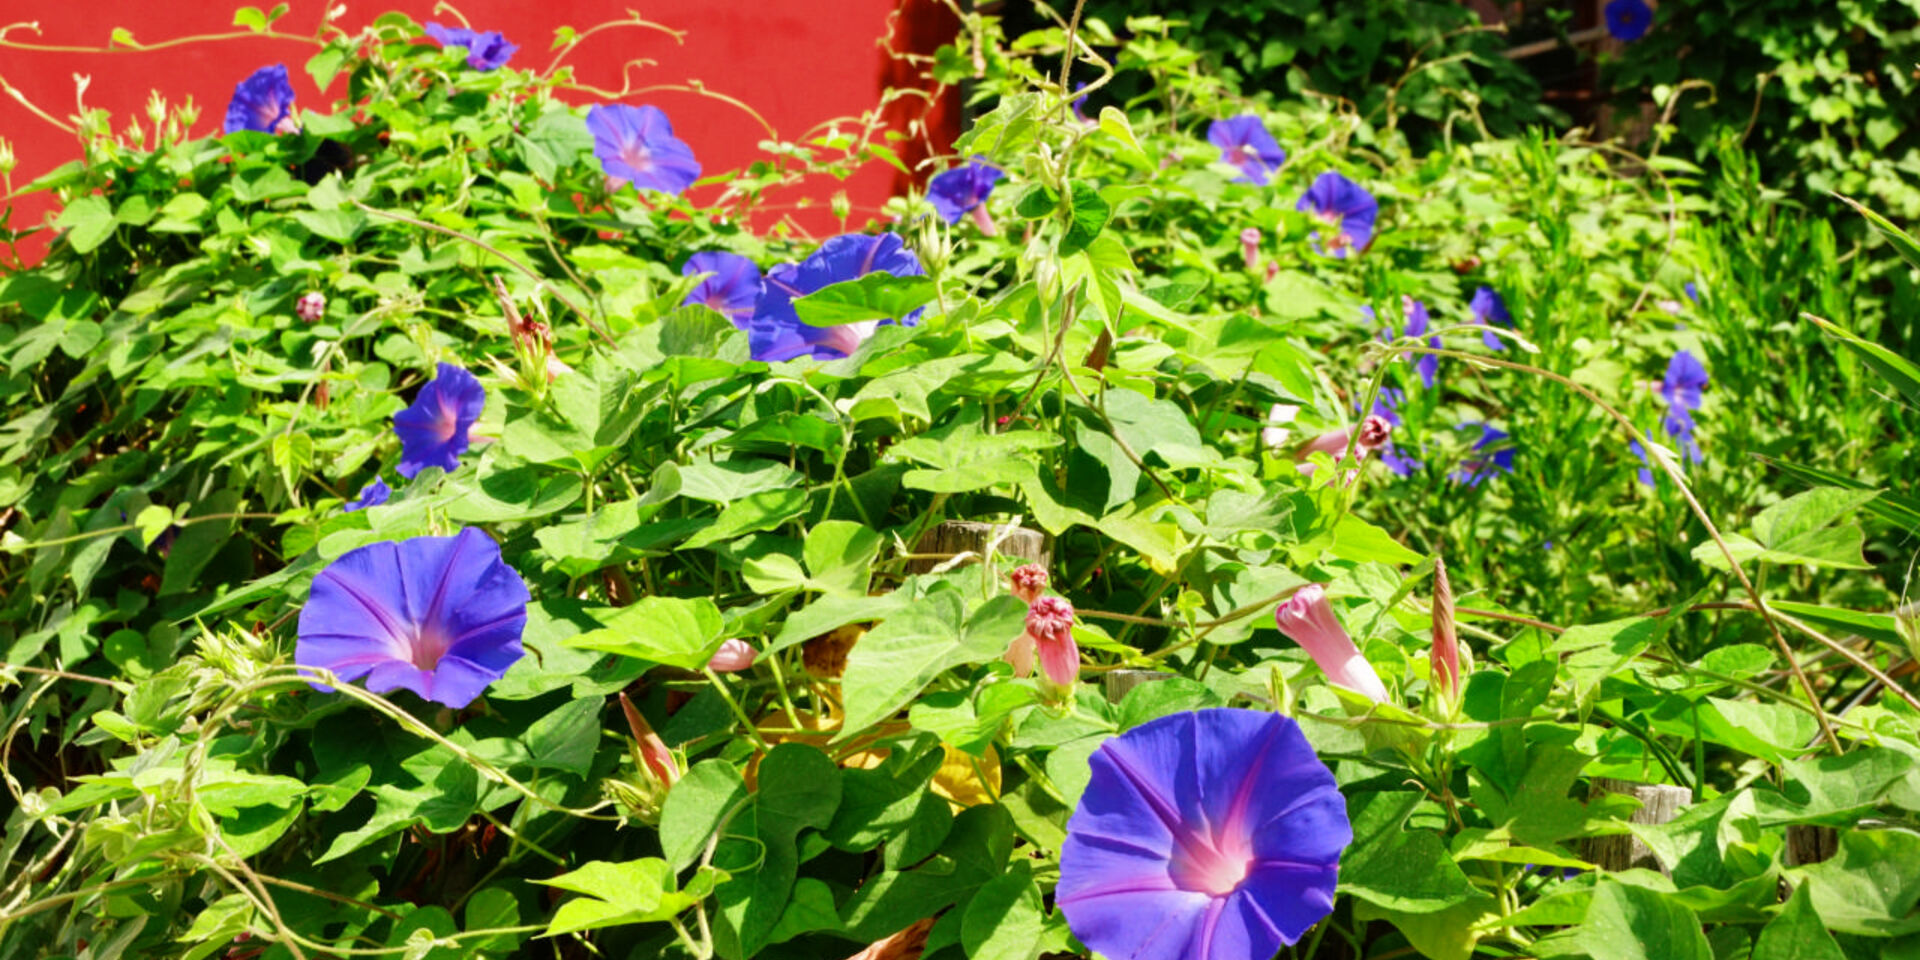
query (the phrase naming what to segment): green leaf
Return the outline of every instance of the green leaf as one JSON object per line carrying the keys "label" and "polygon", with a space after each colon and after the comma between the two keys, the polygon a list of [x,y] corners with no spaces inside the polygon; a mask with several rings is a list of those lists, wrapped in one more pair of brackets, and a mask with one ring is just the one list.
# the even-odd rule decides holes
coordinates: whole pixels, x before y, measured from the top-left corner
{"label": "green leaf", "polygon": [[713,835],[748,794],[741,775],[732,763],[718,759],[707,759],[695,764],[669,791],[662,811],[659,834],[662,851],[667,863],[676,871],[684,869],[696,860]]}
{"label": "green leaf", "polygon": [[1144,168],[1153,167],[1153,162],[1138,140],[1125,113],[1112,106],[1106,106],[1101,109],[1098,119],[1100,131],[1115,140],[1122,148],[1121,155],[1129,162]]}
{"label": "green leaf", "polygon": [[1450,856],[1440,836],[1431,830],[1404,830],[1404,824],[1421,801],[1421,794],[1409,791],[1359,793],[1349,797],[1348,804],[1354,839],[1341,859],[1339,889],[1369,903],[1404,913],[1430,913],[1482,898]]}
{"label": "green leaf", "polygon": [[143,548],[151,548],[153,544],[174,522],[174,516],[171,509],[158,505],[149,505],[141,510],[134,519],[134,523],[140,534]]}
{"label": "green leaf", "polygon": [[966,906],[961,925],[961,941],[970,960],[1030,960],[1038,954],[1045,917],[1040,891],[1033,880],[1028,862],[1022,859],[1014,863],[1011,869],[983,885]]}
{"label": "green leaf", "polygon": [[915,698],[932,679],[953,666],[990,661],[1001,657],[1020,631],[1025,605],[1016,598],[1002,595],[988,602],[962,627],[963,607],[959,592],[945,589],[890,617],[865,635],[850,651],[842,683],[847,712],[838,741],[854,736],[886,718]]}
{"label": "green leaf", "polygon": [[1870,640],[1898,646],[1904,642],[1900,634],[1897,618],[1891,614],[1858,611],[1787,601],[1768,600],[1768,607],[1797,619],[1841,633],[1853,633]]}
{"label": "green leaf", "polygon": [[855,595],[866,595],[871,579],[871,567],[883,544],[879,534],[859,523],[841,520],[828,520],[816,525],[809,530],[802,550],[811,586],[817,590]]}
{"label": "green leaf", "polygon": [[713,524],[690,537],[681,547],[687,550],[698,549],[749,533],[771,529],[796,518],[805,512],[809,499],[807,492],[800,489],[780,489],[756,493],[728,505]]}
{"label": "green leaf", "polygon": [[1604,878],[1597,884],[1584,921],[1574,939],[1594,960],[1715,960],[1695,912],[1658,892]]}
{"label": "green leaf", "polygon": [[750,831],[739,820],[739,835],[755,842],[729,847],[730,855],[746,858],[746,863],[732,867],[733,877],[715,890],[719,908],[714,940],[723,957],[750,957],[765,946],[786,910],[800,863],[795,839],[803,828],[824,829],[831,822],[841,796],[841,772],[823,752],[806,744],[786,743],[775,747],[761,762]]}
{"label": "green leaf", "polygon": [[[1906,397],[1910,404],[1920,405],[1920,368],[1882,346],[1849,333],[1829,321],[1803,314],[1850,349],[1891,387]],[[1908,251],[1902,248],[1903,256]]]}
{"label": "green leaf", "polygon": [[1753,528],[1756,538],[1769,549],[1780,549],[1796,540],[1844,518],[1878,495],[1879,491],[1821,487],[1799,493],[1767,508],[1754,517]]}
{"label": "green leaf", "polygon": [[1102,231],[1111,214],[1111,207],[1092,184],[1082,181],[1073,181],[1071,185],[1071,222],[1060,243],[1059,256],[1067,257],[1086,249]]}
{"label": "green leaf", "polygon": [[532,723],[519,738],[525,744],[535,769],[560,770],[584,777],[589,772],[601,737],[600,715],[604,702],[595,697],[570,701]]}
{"label": "green leaf", "polygon": [[74,252],[82,254],[92,252],[112,236],[117,225],[111,206],[103,196],[87,195],[74,199],[61,213],[54,223],[68,231],[66,237]]}
{"label": "green leaf", "polygon": [[1603,680],[1649,647],[1660,635],[1660,621],[1647,617],[1634,617],[1601,624],[1570,626],[1548,649],[1563,658],[1563,672],[1569,677],[1580,701],[1586,705]]}
{"label": "green leaf", "polygon": [[1915,762],[1905,754],[1886,747],[1858,747],[1844,755],[1784,761],[1781,792],[1755,791],[1758,822],[1767,826],[1783,823],[1822,823],[1834,826],[1849,826],[1883,802],[1888,791],[1914,768]]}
{"label": "green leaf", "polygon": [[335,210],[304,210],[293,213],[294,219],[318,236],[345,245],[369,225],[367,216],[356,208]]}
{"label": "green leaf", "polygon": [[621,863],[590,861],[577,870],[546,880],[532,879],[537,883],[584,895],[562,904],[549,923],[545,936],[556,936],[577,931],[671,919],[703,899],[712,882],[712,874],[698,874],[685,892],[677,889],[677,880],[665,861],[654,857]]}
{"label": "green leaf", "polygon": [[268,28],[268,20],[266,14],[258,8],[249,6],[240,8],[234,13],[233,25],[246,27],[256,32],[262,32]]}
{"label": "green leaf", "polygon": [[1336,558],[1356,562],[1378,562],[1401,565],[1417,564],[1426,558],[1397,542],[1383,529],[1365,521],[1353,513],[1343,514],[1333,532],[1333,544],[1327,549]]}
{"label": "green leaf", "polygon": [[1790,879],[1803,879],[1810,888],[1811,902],[1829,930],[1878,937],[1907,935],[1920,929],[1920,918],[1914,915],[1916,903],[1920,903],[1920,835],[1901,829],[1871,830],[1842,830],[1839,850],[1834,859],[1786,871]]}
{"label": "green leaf", "polygon": [[695,463],[677,468],[680,496],[724,505],[756,493],[799,486],[805,478],[782,462],[768,459],[753,458]]}
{"label": "green leaf", "polygon": [[723,619],[718,608],[710,598],[676,598],[655,595],[643,598],[606,619],[605,627],[563,640],[563,646],[608,652],[690,670],[702,670],[721,642]]}
{"label": "green leaf", "polygon": [[1751,955],[1751,960],[1847,960],[1845,955],[1814,908],[1808,886],[1803,884],[1795,888],[1778,915],[1762,929]]}
{"label": "green leaf", "polygon": [[932,279],[922,276],[899,277],[885,272],[873,272],[855,279],[832,284],[792,301],[794,309],[803,322],[819,327],[838,325],[871,320],[901,319],[913,310],[935,300],[938,295],[937,285]]}
{"label": "green leaf", "polygon": [[1012,821],[1004,805],[993,804],[970,807],[954,818],[953,828],[937,853],[923,864],[906,871],[886,871],[860,885],[841,910],[847,933],[856,941],[871,942],[890,935],[958,901],[1004,873],[1012,847]]}
{"label": "green leaf", "polygon": [[1886,238],[1900,255],[1915,267],[1920,267],[1920,243],[1908,233],[1868,207],[1848,197],[1836,194],[1836,198],[1850,206],[1863,216],[1876,231]]}

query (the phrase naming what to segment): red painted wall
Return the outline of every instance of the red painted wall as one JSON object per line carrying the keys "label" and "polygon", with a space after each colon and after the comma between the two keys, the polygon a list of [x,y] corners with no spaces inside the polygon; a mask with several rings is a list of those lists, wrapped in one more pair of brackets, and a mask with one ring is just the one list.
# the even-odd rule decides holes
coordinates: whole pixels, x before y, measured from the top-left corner
{"label": "red painted wall", "polygon": [[[641,5],[628,0],[465,0],[458,6],[475,29],[497,29],[520,47],[512,62],[517,67],[547,65],[555,27],[566,25],[582,31],[638,8],[646,19],[686,32],[682,44],[657,31],[625,26],[591,36],[568,57],[579,83],[619,90],[622,64],[640,57],[656,62],[633,70],[633,87],[702,81],[707,89],[749,103],[789,141],[835,118],[855,117],[876,107],[889,59],[881,46],[898,0],[653,0]],[[262,64],[285,62],[303,107],[328,104],[345,90],[344,76],[324,96],[302,68],[316,47],[292,41],[249,37],[146,52],[0,51],[0,76],[47,112],[64,119],[74,112],[74,73],[91,76],[84,103],[112,111],[115,131],[142,114],[151,89],[177,104],[190,94],[202,110],[195,134],[217,132],[234,85]],[[9,40],[53,46],[103,48],[114,27],[125,27],[144,45],[189,35],[233,32],[232,11],[246,3],[197,0],[0,0],[0,24],[37,20],[40,36],[16,28]],[[624,100],[660,106],[710,174],[743,166],[762,155],[755,144],[767,137],[761,125],[739,109],[690,93],[662,91]],[[896,186],[892,168],[875,164],[842,183],[829,177],[772,196],[753,220],[762,229],[786,213],[815,235],[838,232],[826,204],[836,190],[846,189],[852,202],[854,228],[874,214]],[[12,142],[20,163],[12,177],[15,188],[80,154],[75,138],[38,118],[10,97],[0,97],[0,135]],[[459,22],[429,0],[351,0],[338,25],[353,33],[387,10],[399,10],[419,21]],[[317,0],[293,0],[291,11],[275,25],[283,32],[311,34],[323,14]],[[50,196],[38,194],[13,200],[11,224],[42,223],[55,209]],[[35,260],[44,248],[45,234],[21,253]],[[924,46],[926,29],[898,32],[902,49],[910,33]],[[926,0],[911,0],[907,17],[921,17]],[[567,99],[585,103],[597,98],[570,94]],[[272,0],[252,0],[264,9]]]}

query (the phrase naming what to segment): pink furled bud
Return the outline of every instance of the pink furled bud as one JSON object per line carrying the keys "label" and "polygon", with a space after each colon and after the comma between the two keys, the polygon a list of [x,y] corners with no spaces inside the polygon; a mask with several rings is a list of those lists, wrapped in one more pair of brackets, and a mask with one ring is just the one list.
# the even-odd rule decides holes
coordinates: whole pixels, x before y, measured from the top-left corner
{"label": "pink furled bud", "polygon": [[1257,269],[1259,257],[1259,245],[1261,238],[1261,233],[1257,228],[1249,227],[1241,231],[1240,238],[1245,266],[1250,271]]}
{"label": "pink furled bud", "polygon": [[1323,585],[1309,583],[1276,609],[1276,622],[1281,632],[1306,649],[1330,682],[1382,703],[1388,702],[1388,694],[1382,682],[1336,618],[1326,597]]}
{"label": "pink furled bud", "polygon": [[1460,665],[1459,644],[1455,622],[1455,606],[1443,559],[1435,556],[1434,591],[1432,605],[1432,647],[1430,655],[1433,685],[1449,700],[1456,698],[1460,688]]}
{"label": "pink furled bud", "polygon": [[324,314],[327,301],[325,295],[317,291],[313,291],[302,295],[296,302],[296,314],[300,319],[310,322],[318,321]]}
{"label": "pink furled bud", "polygon": [[[1304,461],[1315,452],[1325,453],[1337,463],[1343,459],[1352,436],[1352,428],[1344,428],[1319,434],[1295,452],[1296,459]],[[1393,430],[1390,423],[1378,415],[1370,415],[1361,422],[1356,448],[1356,460],[1364,461],[1369,454],[1387,443]],[[1298,469],[1302,474],[1311,476],[1314,470],[1313,464],[1303,462]],[[1349,472],[1347,483],[1351,482],[1358,473],[1357,469]]]}
{"label": "pink furled bud", "polygon": [[969,212],[969,216],[976,224],[983,236],[993,237],[998,235],[997,227],[988,210],[986,203],[982,201],[974,206]]}
{"label": "pink furled bud", "polygon": [[1072,636],[1075,613],[1071,604],[1063,598],[1041,595],[1030,604],[1023,639],[1030,638],[1031,646],[1038,654],[1042,668],[1052,683],[1070,686],[1077,678],[1080,664],[1077,646]]}
{"label": "pink furled bud", "polygon": [[710,659],[707,666],[713,671],[722,673],[735,672],[746,669],[754,663],[757,657],[757,651],[745,639],[733,638],[724,642]]}
{"label": "pink furled bud", "polygon": [[1030,605],[1037,601],[1049,585],[1049,576],[1046,569],[1036,564],[1027,564],[1013,570],[1010,575],[1012,594]]}
{"label": "pink furled bud", "polygon": [[1359,450],[1362,455],[1372,452],[1387,443],[1391,436],[1392,425],[1382,417],[1377,415],[1369,415],[1362,421],[1358,442]]}
{"label": "pink furled bud", "polygon": [[1266,266],[1265,271],[1265,281],[1270,283],[1278,274],[1280,270],[1280,264],[1276,261],[1269,261]]}
{"label": "pink furled bud", "polygon": [[1286,446],[1292,431],[1284,425],[1293,423],[1300,409],[1298,405],[1282,404],[1275,404],[1270,409],[1266,427],[1261,430],[1262,445],[1270,449],[1276,449]]}
{"label": "pink furled bud", "polygon": [[623,692],[619,696],[622,708],[637,745],[636,756],[642,765],[662,787],[670,787],[680,778],[680,771],[677,762],[669,749]]}

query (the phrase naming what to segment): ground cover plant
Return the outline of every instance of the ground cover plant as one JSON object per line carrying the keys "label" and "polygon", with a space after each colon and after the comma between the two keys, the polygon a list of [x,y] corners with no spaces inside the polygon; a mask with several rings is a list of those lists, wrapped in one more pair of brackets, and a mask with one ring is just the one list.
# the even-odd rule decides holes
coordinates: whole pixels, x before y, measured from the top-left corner
{"label": "ground cover plant", "polygon": [[[353,36],[322,23],[306,64],[267,64],[241,81],[217,133],[160,100],[142,130],[80,116],[85,158],[26,185],[62,198],[51,255],[0,280],[0,681],[6,684],[0,956],[88,957],[1303,958],[1908,958],[1920,950],[1920,703],[1911,690],[1916,614],[1904,604],[1920,509],[1910,445],[1920,369],[1879,343],[1905,322],[1920,243],[1867,207],[1847,234],[1780,201],[1736,143],[1722,142],[1712,169],[1566,133],[1494,138],[1468,124],[1417,150],[1391,118],[1321,98],[1265,100],[1205,74],[1155,19],[1060,24],[1014,38],[976,13],[926,70],[972,97],[979,116],[889,220],[826,238],[739,226],[770,184],[897,158],[896,137],[861,117],[779,143],[748,171],[707,170],[644,98],[584,89],[532,39],[391,14]],[[287,70],[347,80],[339,103],[293,103]],[[280,13],[245,9],[241,27],[286,30]],[[1657,822],[1638,807],[1662,788],[1679,801]],[[559,54],[594,33],[561,29]]]}

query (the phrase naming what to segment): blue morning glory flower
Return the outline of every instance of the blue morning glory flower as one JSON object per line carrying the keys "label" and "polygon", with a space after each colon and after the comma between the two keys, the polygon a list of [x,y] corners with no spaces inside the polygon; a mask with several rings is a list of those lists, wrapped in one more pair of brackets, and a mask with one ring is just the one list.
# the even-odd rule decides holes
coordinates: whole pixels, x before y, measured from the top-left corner
{"label": "blue morning glory flower", "polygon": [[494,31],[475,31],[465,28],[444,26],[429,21],[424,28],[424,32],[445,47],[463,47],[468,50],[467,63],[473,69],[484,72],[493,70],[506,64],[518,47],[505,39],[501,33]]}
{"label": "blue morning glory flower", "polygon": [[1656,479],[1651,469],[1651,464],[1643,445],[1637,440],[1631,440],[1629,444],[1630,449],[1643,464],[1637,471],[1637,476],[1640,483],[1649,487],[1656,487]]}
{"label": "blue morning glory flower", "polygon": [[1330,235],[1313,234],[1317,247],[1332,257],[1345,258],[1352,252],[1365,250],[1370,243],[1378,213],[1378,202],[1367,190],[1338,172],[1330,171],[1318,176],[1296,203],[1296,208],[1327,224],[1331,229]]}
{"label": "blue morning glory flower", "polygon": [[[897,234],[883,233],[878,235],[848,234],[830,238],[800,264],[780,264],[767,271],[759,301],[747,326],[752,359],[772,363],[807,355],[822,359],[836,359],[851,355],[882,321],[872,320],[819,328],[800,321],[791,301],[835,283],[882,271],[899,277],[924,275],[923,267]],[[897,323],[916,325],[923,308],[916,308]]]}
{"label": "blue morning glory flower", "polygon": [[1271,176],[1284,164],[1286,155],[1270,135],[1259,117],[1251,113],[1213,121],[1208,130],[1207,140],[1221,150],[1221,161],[1242,171],[1232,182],[1266,186]]}
{"label": "blue morning glory flower", "polygon": [[485,390],[475,376],[459,366],[443,362],[438,365],[436,378],[423,386],[410,406],[394,415],[395,431],[402,441],[402,457],[396,469],[404,477],[412,478],[427,467],[437,467],[450,472],[458,468],[460,455],[469,445],[469,430],[485,408]]}
{"label": "blue morning glory flower", "polygon": [[1693,281],[1689,281],[1684,284],[1683,290],[1689,300],[1697,303],[1699,299],[1698,289]]}
{"label": "blue morning glory flower", "polygon": [[[300,667],[327,669],[341,682],[365,677],[365,687],[378,694],[402,688],[449,707],[462,709],[525,654],[521,642],[530,594],[521,577],[503,561],[498,544],[479,529],[467,528],[450,537],[424,537],[369,544],[343,554],[317,575],[299,618],[295,662]],[[327,693],[333,689],[314,682],[313,687]]]}
{"label": "blue morning glory flower", "polygon": [[[983,158],[975,156],[964,165],[937,175],[931,179],[928,188],[928,199],[942,218],[950,224],[957,224],[964,215],[976,211],[977,220],[985,213],[984,203],[1003,174],[1001,170],[985,162]],[[983,226],[983,232],[992,233]]]}
{"label": "blue morning glory flower", "polygon": [[683,266],[682,275],[709,274],[682,300],[682,305],[703,304],[724,315],[740,329],[746,329],[761,292],[762,283],[759,267],[747,257],[725,251],[708,251],[693,254]]}
{"label": "blue morning glory flower", "polygon": [[227,111],[223,133],[229,134],[244,130],[277,134],[297,130],[292,114],[295,93],[290,83],[287,70],[283,64],[274,64],[257,70],[237,85]]}
{"label": "blue morning glory flower", "polygon": [[1450,474],[1451,480],[1477,487],[1484,479],[1501,474],[1510,474],[1513,468],[1514,450],[1508,442],[1509,436],[1506,432],[1485,423],[1470,422],[1456,425],[1455,429],[1466,429],[1477,426],[1482,434],[1471,446],[1468,458],[1462,460],[1459,467]]}
{"label": "blue morning glory flower", "polygon": [[1289,717],[1243,709],[1219,708],[1163,716],[1104,742],[1090,757],[1091,778],[1070,820],[1062,849],[1056,902],[1074,935],[1093,951],[1120,960],[1267,960],[1332,911],[1340,855],[1353,838],[1345,804],[1331,773]]}
{"label": "blue morning glory flower", "polygon": [[699,178],[701,167],[688,146],[673,135],[671,124],[663,111],[649,105],[602,104],[589,108],[586,124],[595,141],[594,152],[615,189],[630,181],[639,189],[649,189],[677,196]]}
{"label": "blue morning glory flower", "polygon": [[1702,404],[1702,392],[1711,380],[1699,360],[1683,348],[1672,357],[1660,387],[1660,395],[1667,405],[1662,421],[1662,426],[1667,435],[1676,441],[1683,455],[1692,463],[1701,461],[1701,452],[1693,436],[1696,425],[1691,413]]}
{"label": "blue morning glory flower", "polygon": [[382,478],[376,477],[373,481],[362,488],[357,499],[344,505],[344,512],[352,512],[372,506],[385,504],[389,501],[392,491]]}
{"label": "blue morning glory flower", "polygon": [[[1416,338],[1427,334],[1431,325],[1430,313],[1424,302],[1403,296],[1403,310],[1407,318],[1406,336]],[[1425,387],[1431,389],[1437,376],[1438,357],[1430,354],[1423,354],[1414,358],[1414,365]],[[1398,337],[1396,329],[1389,324],[1382,327],[1380,338],[1382,342],[1390,342]],[[1437,349],[1443,347],[1442,338],[1435,335],[1427,338],[1426,346]],[[1370,320],[1375,317],[1375,313],[1369,305],[1361,309]]]}
{"label": "blue morning glory flower", "polygon": [[[1483,325],[1512,328],[1514,324],[1512,316],[1500,295],[1490,287],[1482,286],[1477,289],[1470,302],[1470,310],[1474,322]],[[1498,352],[1508,349],[1502,337],[1490,332],[1482,332],[1483,345]]]}
{"label": "blue morning glory flower", "polygon": [[[1083,125],[1097,123],[1086,116],[1085,111],[1088,95],[1079,95],[1072,101],[1071,108],[1076,119]],[[1089,85],[1084,81],[1076,83],[1074,91],[1077,95]]]}
{"label": "blue morning glory flower", "polygon": [[1604,15],[1608,32],[1616,39],[1625,42],[1636,41],[1645,35],[1651,24],[1654,13],[1644,0],[1611,0],[1605,5]]}

